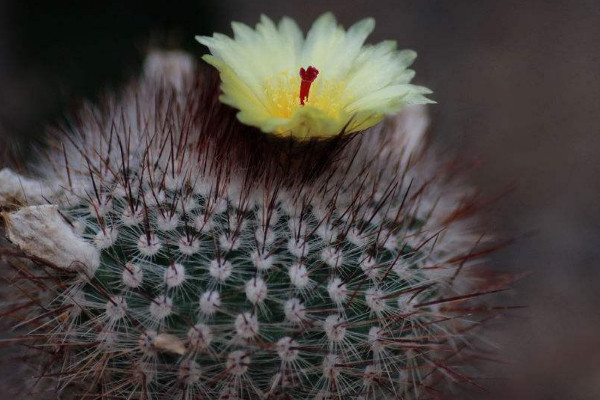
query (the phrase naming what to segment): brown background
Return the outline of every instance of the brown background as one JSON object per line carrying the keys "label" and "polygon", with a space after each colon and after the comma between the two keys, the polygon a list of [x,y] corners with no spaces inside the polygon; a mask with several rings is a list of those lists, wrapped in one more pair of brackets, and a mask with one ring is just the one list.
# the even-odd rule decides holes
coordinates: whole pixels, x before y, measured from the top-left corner
{"label": "brown background", "polygon": [[[261,13],[277,18],[285,14],[296,18],[305,29],[320,12],[332,10],[346,26],[365,16],[377,17],[377,29],[371,40],[397,39],[400,46],[418,50],[416,82],[432,88],[438,104],[431,108],[436,143],[465,158],[482,160],[472,174],[472,181],[491,193],[514,183],[517,189],[496,206],[492,217],[497,231],[520,240],[493,258],[494,265],[514,272],[529,271],[534,273],[520,283],[507,301],[530,306],[491,331],[503,362],[490,366],[482,381],[490,392],[475,392],[474,399],[583,400],[600,398],[600,85],[600,1],[455,0],[309,1],[181,1],[177,5],[149,2],[139,6],[132,2],[13,1],[0,3],[0,154],[27,149],[40,135],[41,127],[66,112],[83,96],[94,98],[103,87],[116,86],[137,70],[146,44],[182,47],[201,55],[203,49],[193,42],[193,33],[209,34],[216,29],[229,34],[228,21],[232,19],[254,24]],[[0,158],[0,165],[9,163],[11,158]]]}

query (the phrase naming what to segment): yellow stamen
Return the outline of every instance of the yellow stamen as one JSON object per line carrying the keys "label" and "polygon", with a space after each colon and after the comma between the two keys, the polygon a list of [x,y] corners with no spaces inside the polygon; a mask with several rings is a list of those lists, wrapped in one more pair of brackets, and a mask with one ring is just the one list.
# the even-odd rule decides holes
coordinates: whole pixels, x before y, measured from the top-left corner
{"label": "yellow stamen", "polygon": [[[303,106],[298,102],[298,88],[301,83],[301,78],[297,74],[293,74],[288,71],[284,71],[277,75],[269,77],[266,81],[264,87],[264,91],[267,103],[266,107],[272,115],[282,118],[291,118],[295,111]],[[311,85],[310,97],[306,101],[306,105],[319,109],[332,118],[339,116],[343,108],[343,104],[353,100],[344,94],[345,82],[333,82],[320,78]]]}

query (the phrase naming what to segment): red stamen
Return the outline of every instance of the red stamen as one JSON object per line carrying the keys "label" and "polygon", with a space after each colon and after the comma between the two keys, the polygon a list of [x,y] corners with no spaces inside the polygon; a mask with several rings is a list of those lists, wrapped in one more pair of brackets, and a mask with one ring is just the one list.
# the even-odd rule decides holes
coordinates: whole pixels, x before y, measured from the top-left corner
{"label": "red stamen", "polygon": [[300,68],[300,72],[299,73],[302,80],[300,88],[300,104],[303,106],[308,99],[311,84],[316,79],[319,72],[315,67],[310,66],[305,70],[304,68]]}

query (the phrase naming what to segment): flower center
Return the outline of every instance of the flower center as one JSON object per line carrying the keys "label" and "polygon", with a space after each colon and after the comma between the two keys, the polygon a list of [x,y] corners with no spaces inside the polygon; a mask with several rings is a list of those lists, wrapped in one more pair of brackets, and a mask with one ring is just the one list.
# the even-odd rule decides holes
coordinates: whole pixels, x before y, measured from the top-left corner
{"label": "flower center", "polygon": [[[301,74],[293,74],[288,71],[283,71],[266,79],[264,85],[265,105],[271,115],[275,117],[284,118],[292,118],[294,113],[305,106],[309,106],[319,109],[331,118],[336,118],[342,110],[344,104],[351,100],[345,92],[345,82],[341,81],[332,82],[326,79],[316,79],[317,71],[311,78],[308,74],[311,68],[310,66],[305,72],[304,77],[312,79],[303,79],[301,70]],[[298,87],[300,87],[300,100],[299,102]]]}
{"label": "flower center", "polygon": [[301,105],[305,105],[305,100],[308,100],[309,93],[311,85],[318,76],[319,72],[315,67],[309,66],[306,70],[302,67],[299,72],[301,79],[300,92],[299,96]]}

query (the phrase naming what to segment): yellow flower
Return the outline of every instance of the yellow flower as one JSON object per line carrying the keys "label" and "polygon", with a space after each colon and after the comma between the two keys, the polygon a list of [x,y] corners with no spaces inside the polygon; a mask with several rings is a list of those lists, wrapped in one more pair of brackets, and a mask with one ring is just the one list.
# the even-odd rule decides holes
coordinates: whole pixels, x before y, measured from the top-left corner
{"label": "yellow flower", "polygon": [[364,45],[366,39],[376,25],[372,18],[363,19],[345,31],[332,14],[326,13],[317,19],[305,37],[294,20],[284,17],[277,25],[264,15],[254,30],[245,24],[232,22],[234,38],[216,33],[211,37],[201,36],[196,39],[208,47],[212,54],[202,57],[220,71],[222,95],[220,101],[239,110],[238,118],[241,122],[280,136],[293,136],[300,139],[319,138],[363,130],[376,124],[386,115],[397,113],[406,105],[432,103],[424,95],[431,93],[427,88],[409,84],[415,73],[408,68],[417,55],[413,50],[397,50],[395,41],[386,41],[373,45]]}

